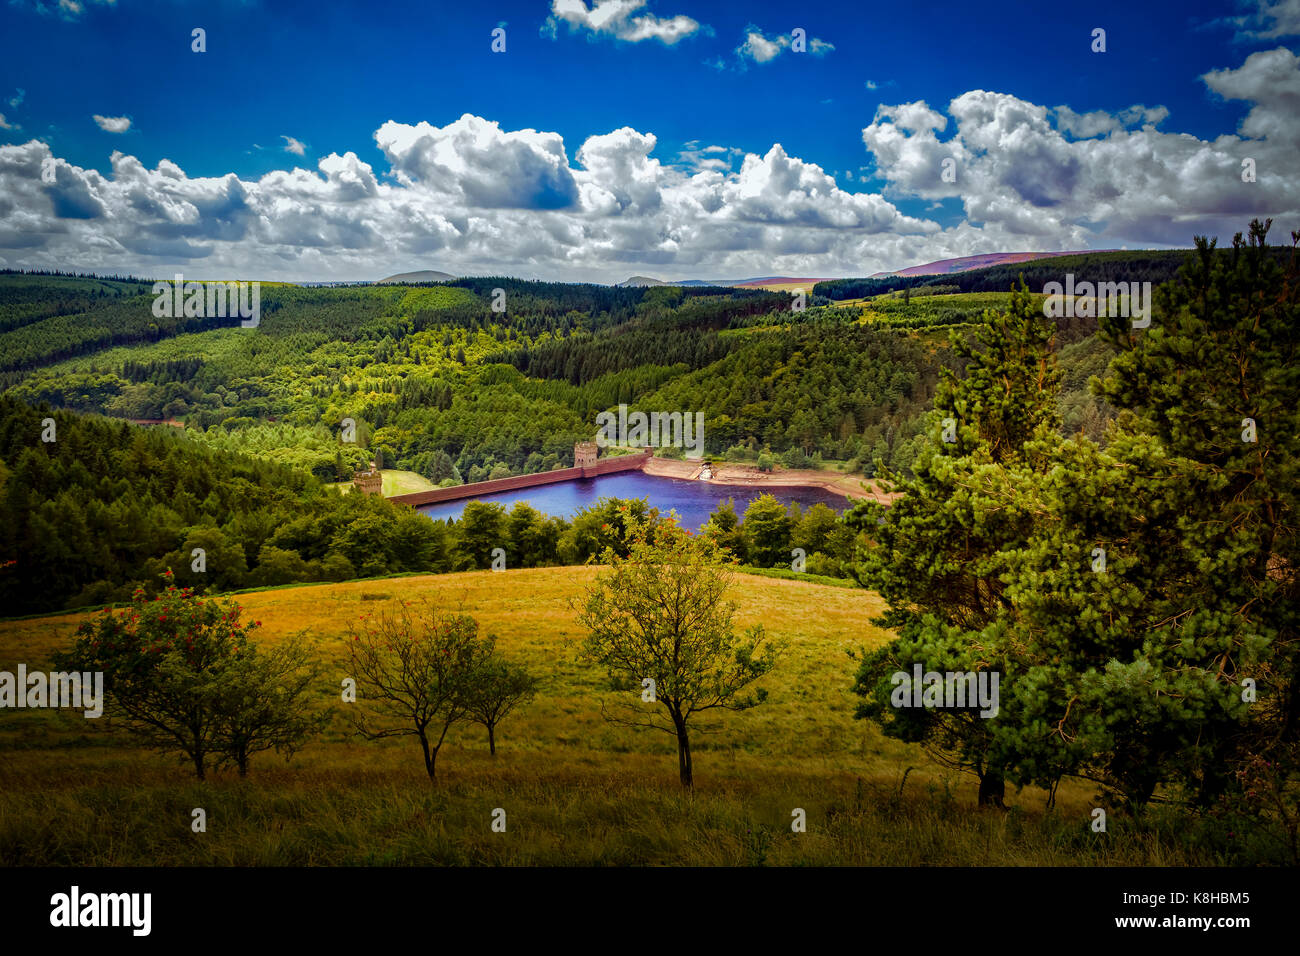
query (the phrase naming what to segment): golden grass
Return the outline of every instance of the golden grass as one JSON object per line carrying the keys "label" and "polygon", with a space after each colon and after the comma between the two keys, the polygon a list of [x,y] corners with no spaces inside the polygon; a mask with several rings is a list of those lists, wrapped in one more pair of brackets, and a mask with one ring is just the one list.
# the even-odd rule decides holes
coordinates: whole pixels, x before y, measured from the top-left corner
{"label": "golden grass", "polygon": [[797,279],[789,282],[754,284],[742,287],[761,289],[769,291],[794,292],[800,290],[804,291],[808,296],[812,295],[814,287],[817,283],[828,280],[812,278],[813,279]]}
{"label": "golden grass", "polygon": [[[1213,862],[1141,833],[1108,842],[1087,830],[1091,800],[1084,786],[1062,786],[1055,815],[1043,814],[1043,793],[1025,790],[1010,814],[979,812],[972,806],[973,778],[953,778],[914,747],[885,738],[872,725],[853,719],[851,648],[877,646],[889,636],[868,622],[883,606],[872,592],[737,574],[733,592],[739,625],[759,624],[789,645],[776,670],[763,680],[771,699],[754,710],[701,722],[694,737],[696,793],[684,796],[676,780],[675,742],[667,734],[609,724],[600,717],[600,701],[610,695],[601,673],[575,661],[581,634],[569,605],[599,573],[595,567],[573,567],[421,576],[299,587],[238,595],[247,618],[261,621],[260,640],[273,643],[304,629],[317,640],[329,675],[321,696],[337,703],[348,625],[387,602],[431,599],[474,615],[505,655],[526,665],[545,680],[540,696],[500,726],[497,758],[489,757],[483,730],[470,724],[454,728],[438,760],[438,782],[430,785],[413,739],[358,742],[341,719],[289,762],[261,754],[248,781],[222,771],[200,784],[176,760],[136,747],[131,737],[68,712],[2,711],[0,720],[0,863],[69,865],[394,863],[525,864],[904,864]],[[44,665],[86,615],[0,622],[0,669]],[[209,811],[209,833],[190,832],[190,810],[200,805]],[[497,806],[507,810],[508,835],[491,833],[489,819]],[[808,833],[790,832],[791,810],[807,811]],[[909,766],[905,795],[897,790]]]}

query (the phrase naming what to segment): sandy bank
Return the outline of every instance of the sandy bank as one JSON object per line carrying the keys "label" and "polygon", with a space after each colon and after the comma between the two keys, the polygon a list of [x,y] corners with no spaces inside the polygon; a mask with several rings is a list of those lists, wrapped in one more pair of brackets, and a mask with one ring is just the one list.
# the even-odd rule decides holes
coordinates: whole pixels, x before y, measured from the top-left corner
{"label": "sandy bank", "polygon": [[[714,477],[707,482],[714,484],[749,485],[775,491],[783,487],[816,487],[845,497],[866,498],[887,502],[898,496],[885,494],[871,481],[860,475],[849,475],[838,472],[776,467],[771,473],[760,472],[754,465],[721,462],[714,465]],[[656,457],[650,459],[643,468],[645,473],[654,476],[695,480],[701,468],[699,461],[681,461]]]}

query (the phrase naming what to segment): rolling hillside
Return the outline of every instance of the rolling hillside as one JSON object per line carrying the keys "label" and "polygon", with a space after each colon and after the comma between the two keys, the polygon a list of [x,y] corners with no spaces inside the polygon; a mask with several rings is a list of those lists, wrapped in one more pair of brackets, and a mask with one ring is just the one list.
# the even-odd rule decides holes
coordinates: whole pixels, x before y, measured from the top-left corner
{"label": "rolling hillside", "polygon": [[376,285],[393,284],[405,284],[450,281],[457,277],[444,272],[433,270],[424,270],[393,275],[376,281]]}
{"label": "rolling hillside", "polygon": [[1086,255],[1088,251],[1065,251],[1061,252],[1029,252],[993,253],[938,260],[889,272],[874,273],[871,277],[900,276],[943,275],[998,265],[1004,265],[1030,261],[1045,258],[1074,255]]}
{"label": "rolling hillside", "polygon": [[[575,660],[580,633],[569,605],[597,575],[596,567],[574,567],[381,579],[253,592],[236,596],[266,643],[306,630],[328,662],[318,694],[337,705],[346,626],[390,602],[428,598],[473,614],[505,655],[544,679],[539,697],[501,725],[496,759],[489,756],[481,727],[458,724],[439,758],[439,784],[431,788],[416,745],[409,737],[363,744],[350,737],[341,713],[326,734],[286,764],[267,755],[256,761],[247,781],[223,772],[198,785],[173,761],[137,747],[130,738],[57,711],[7,711],[0,719],[0,857],[5,864],[123,865],[138,864],[696,864],[999,864],[1094,862],[1148,863],[1153,853],[1178,853],[1143,840],[1091,841],[1085,831],[1087,788],[1062,786],[1055,815],[1043,815],[1043,794],[1025,789],[1014,815],[970,815],[973,787],[930,762],[915,748],[884,738],[870,725],[853,719],[850,648],[877,646],[887,635],[868,622],[883,606],[871,592],[741,575],[733,583],[740,627],[760,623],[789,646],[774,672],[763,680],[771,699],[753,710],[709,721],[715,733],[697,735],[695,796],[680,795],[671,736],[603,721],[600,704],[611,695],[602,673]],[[69,640],[82,614],[0,623],[0,669],[40,664]],[[189,806],[207,807],[211,829],[205,840],[188,839]],[[490,814],[500,806],[509,814],[508,839],[489,831]],[[807,811],[808,833],[795,835],[789,827],[792,806]]]}

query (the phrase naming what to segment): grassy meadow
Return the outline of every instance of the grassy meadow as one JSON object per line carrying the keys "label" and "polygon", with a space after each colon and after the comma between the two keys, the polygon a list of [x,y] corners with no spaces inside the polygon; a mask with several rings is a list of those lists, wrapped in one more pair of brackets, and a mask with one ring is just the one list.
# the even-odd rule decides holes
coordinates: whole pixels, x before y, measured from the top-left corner
{"label": "grassy meadow", "polygon": [[[389,497],[430,490],[439,487],[417,472],[393,469],[381,469],[382,483],[382,496]],[[332,487],[345,491],[350,491],[354,489],[353,481],[327,483]]]}
{"label": "grassy meadow", "polygon": [[[697,786],[689,796],[678,785],[674,740],[668,734],[606,723],[599,705],[610,692],[601,673],[575,661],[581,634],[569,604],[599,572],[592,566],[405,577],[283,588],[237,595],[248,619],[261,621],[260,640],[273,643],[302,630],[314,637],[328,666],[319,694],[337,703],[348,624],[388,602],[427,598],[471,614],[498,639],[499,651],[544,678],[541,694],[498,728],[498,756],[491,758],[481,726],[456,724],[438,759],[438,781],[427,780],[415,738],[357,741],[339,712],[330,729],[287,762],[271,753],[257,756],[247,780],[222,770],[200,784],[178,760],[139,747],[130,735],[71,711],[4,710],[0,719],[0,863],[6,865],[619,864],[1166,865],[1230,863],[1231,851],[1208,842],[1202,850],[1160,825],[1158,814],[1139,824],[1114,816],[1107,835],[1090,832],[1091,786],[1065,783],[1050,814],[1042,791],[1008,792],[1008,812],[976,810],[974,779],[944,770],[916,748],[883,737],[871,724],[853,719],[850,648],[878,646],[888,636],[868,622],[882,604],[872,592],[740,573],[733,579],[738,625],[763,624],[771,636],[789,642],[784,657],[764,683],[772,696],[757,709],[700,723],[693,739]],[[0,622],[0,669],[40,666],[67,643],[84,614]],[[207,810],[207,832],[191,832],[191,810]],[[792,809],[807,813],[807,832],[791,832]],[[507,811],[506,833],[491,831],[496,807]]]}

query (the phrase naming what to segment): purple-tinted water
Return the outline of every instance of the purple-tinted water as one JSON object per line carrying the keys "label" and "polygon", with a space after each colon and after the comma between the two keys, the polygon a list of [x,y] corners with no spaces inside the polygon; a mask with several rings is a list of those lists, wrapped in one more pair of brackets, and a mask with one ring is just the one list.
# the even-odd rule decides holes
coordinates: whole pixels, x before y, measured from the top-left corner
{"label": "purple-tinted water", "polygon": [[683,527],[696,529],[706,522],[710,514],[727,498],[734,499],[737,515],[742,516],[747,505],[766,491],[784,503],[798,502],[804,509],[816,503],[825,503],[838,512],[846,508],[848,499],[819,488],[765,488],[751,485],[728,485],[647,475],[641,472],[624,472],[587,479],[576,479],[528,488],[485,495],[479,499],[465,499],[419,507],[421,512],[435,519],[459,518],[469,500],[501,503],[509,510],[517,501],[525,501],[544,514],[570,519],[580,510],[604,497],[645,498],[663,514],[675,511]]}

